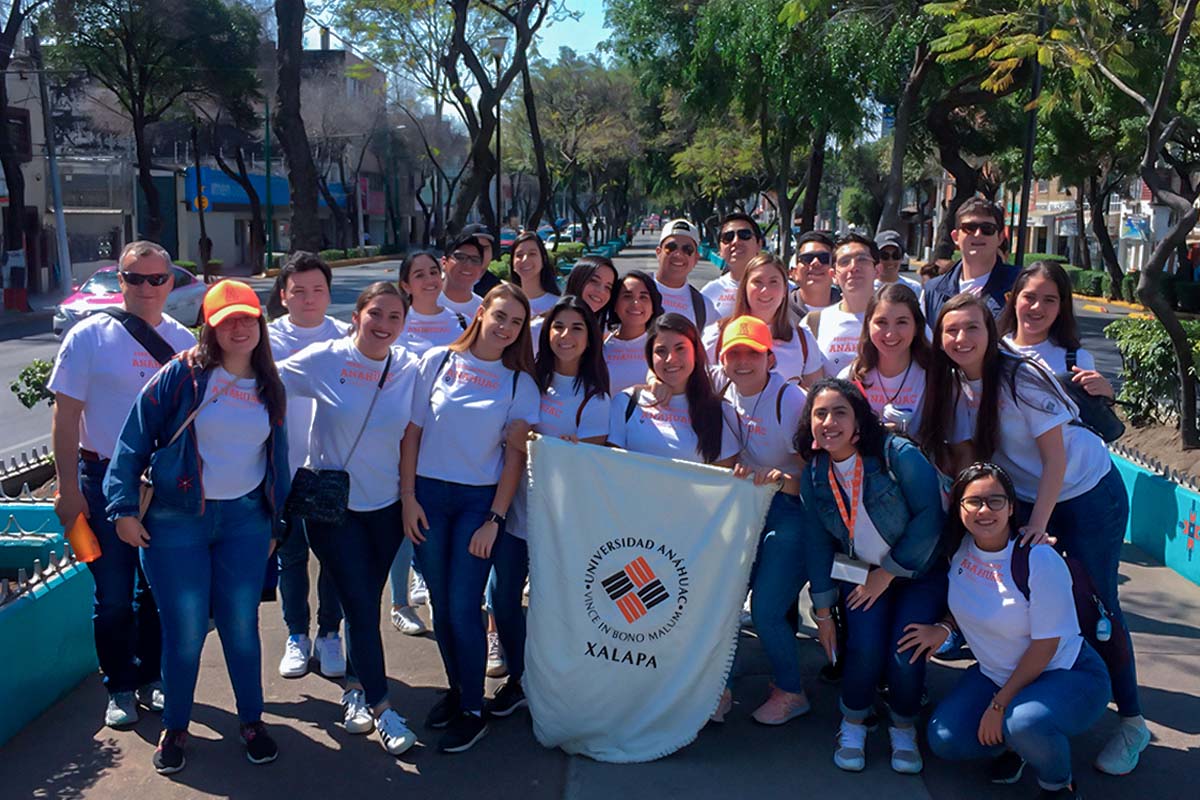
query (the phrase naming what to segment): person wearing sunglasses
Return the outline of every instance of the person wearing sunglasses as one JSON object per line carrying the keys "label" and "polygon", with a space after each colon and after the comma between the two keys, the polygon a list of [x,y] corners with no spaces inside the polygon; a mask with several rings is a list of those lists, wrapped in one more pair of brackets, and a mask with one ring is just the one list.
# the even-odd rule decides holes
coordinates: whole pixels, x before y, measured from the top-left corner
{"label": "person wearing sunglasses", "polygon": [[1006,295],[1011,289],[1018,273],[1018,268],[1003,261],[1000,252],[1004,237],[1004,212],[996,203],[979,198],[970,198],[956,212],[956,224],[951,236],[961,253],[961,260],[947,272],[925,283],[921,299],[926,319],[937,320],[942,304],[961,292],[968,292],[982,298],[994,318],[998,318],[1005,307]]}
{"label": "person wearing sunglasses", "polygon": [[664,225],[658,245],[655,250],[658,263],[655,281],[661,296],[664,313],[677,313],[685,317],[702,331],[705,326],[720,319],[713,302],[687,281],[699,260],[699,232],[695,225],[686,219],[675,219]]}
{"label": "person wearing sunglasses", "polygon": [[442,259],[442,267],[445,283],[439,303],[442,307],[450,309],[468,319],[473,318],[483,299],[474,293],[474,288],[486,269],[488,262],[484,260],[484,251],[476,235],[469,233],[463,233],[453,240],[447,248]]}
{"label": "person wearing sunglasses", "polygon": [[893,229],[879,233],[875,238],[875,242],[880,254],[880,258],[876,271],[875,289],[879,289],[883,286],[897,283],[910,287],[919,298],[923,285],[918,281],[901,275],[900,271],[905,255],[905,249],[902,235]]}
{"label": "person wearing sunglasses", "polygon": [[[173,284],[169,254],[154,242],[138,241],[126,245],[118,262],[118,279],[123,298],[123,311],[93,314],[69,330],[58,353],[47,387],[54,395],[52,434],[59,494],[54,507],[65,530],[83,515],[100,543],[101,556],[88,564],[95,583],[92,614],[96,653],[108,694],[105,725],[125,728],[138,722],[138,702],[157,712],[164,706],[160,680],[161,635],[157,605],[138,562],[137,549],[119,540],[112,522],[107,519],[102,484],[122,426],[144,385],[157,373],[167,354],[192,347],[196,340],[186,327],[162,312]],[[152,338],[165,348],[160,356],[141,342]]]}
{"label": "person wearing sunglasses", "polygon": [[866,309],[873,295],[875,270],[878,263],[878,251],[872,240],[859,234],[849,233],[838,239],[833,252],[834,276],[842,292],[841,301],[834,306],[810,311],[804,316],[802,324],[815,338],[825,358],[825,375],[838,375],[858,354]]}
{"label": "person wearing sunglasses", "polygon": [[725,216],[721,222],[718,235],[719,257],[724,264],[725,270],[721,276],[705,285],[701,292],[713,303],[721,319],[729,317],[733,312],[738,286],[750,261],[762,250],[763,237],[759,225],[751,216],[742,212],[734,212]]}
{"label": "person wearing sunglasses", "polygon": [[789,308],[794,324],[799,324],[807,313],[833,305],[841,300],[841,290],[833,284],[832,259],[834,242],[830,234],[822,231],[810,231],[803,234],[796,243],[797,253],[793,260],[790,278],[796,287],[788,295]]}

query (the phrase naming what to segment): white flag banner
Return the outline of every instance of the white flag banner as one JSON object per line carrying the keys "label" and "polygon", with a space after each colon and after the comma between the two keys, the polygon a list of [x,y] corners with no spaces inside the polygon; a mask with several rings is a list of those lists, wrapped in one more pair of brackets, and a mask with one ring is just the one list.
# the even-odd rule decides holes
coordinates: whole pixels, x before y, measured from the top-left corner
{"label": "white flag banner", "polygon": [[691,743],[717,707],[734,657],[739,617],[760,533],[775,486],[757,487],[723,469],[540,437],[530,444],[529,523],[530,597],[524,683],[536,737],[544,745],[608,762],[645,762],[665,756]]}

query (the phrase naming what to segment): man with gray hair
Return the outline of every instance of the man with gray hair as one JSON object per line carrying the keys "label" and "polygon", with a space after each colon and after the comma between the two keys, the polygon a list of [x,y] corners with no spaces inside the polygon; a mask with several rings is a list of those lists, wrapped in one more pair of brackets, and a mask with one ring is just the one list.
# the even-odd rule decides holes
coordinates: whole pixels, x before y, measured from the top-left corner
{"label": "man with gray hair", "polygon": [[118,266],[119,284],[124,298],[122,307],[96,313],[74,326],[64,338],[47,385],[55,399],[52,421],[52,437],[59,494],[54,508],[66,531],[82,516],[97,538],[102,554],[88,565],[94,579],[93,624],[97,655],[109,695],[104,724],[114,727],[128,727],[138,721],[137,702],[161,712],[163,700],[160,679],[161,640],[157,607],[138,562],[137,549],[121,541],[108,517],[101,485],[122,426],[143,386],[176,352],[194,346],[195,338],[186,327],[162,313],[173,284],[170,256],[161,246],[148,241],[135,241],[123,248]]}

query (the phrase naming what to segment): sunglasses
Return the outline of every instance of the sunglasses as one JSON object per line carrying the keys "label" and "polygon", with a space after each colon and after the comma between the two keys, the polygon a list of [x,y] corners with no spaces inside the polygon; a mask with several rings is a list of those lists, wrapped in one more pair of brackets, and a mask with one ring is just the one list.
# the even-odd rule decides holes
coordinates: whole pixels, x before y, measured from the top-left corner
{"label": "sunglasses", "polygon": [[960,502],[961,507],[966,510],[972,512],[978,512],[986,505],[990,510],[997,511],[1003,510],[1009,503],[1007,495],[991,495],[986,497],[980,496],[964,497]]}
{"label": "sunglasses", "polygon": [[129,286],[139,286],[147,282],[154,287],[160,287],[166,284],[171,278],[170,273],[145,274],[135,273],[127,271],[120,271],[119,275]]}
{"label": "sunglasses", "polygon": [[684,255],[689,256],[693,255],[696,251],[694,245],[688,244],[680,245],[674,242],[669,242],[662,247],[668,253],[674,253],[677,249],[682,251]]}
{"label": "sunglasses", "polygon": [[959,229],[969,235],[978,235],[991,236],[997,234],[1001,228],[997,224],[990,222],[964,222],[959,224]]}
{"label": "sunglasses", "polygon": [[743,241],[750,241],[754,236],[754,232],[748,228],[742,228],[735,230],[723,231],[719,237],[720,242],[724,244],[730,244],[736,239]]}
{"label": "sunglasses", "polygon": [[818,262],[823,265],[827,266],[832,263],[832,254],[828,252],[821,251],[817,252],[811,252],[799,254],[797,258],[800,263],[808,265]]}
{"label": "sunglasses", "polygon": [[451,258],[456,261],[473,265],[478,265],[482,263],[482,259],[481,256],[470,254],[464,251],[457,251],[451,254]]}
{"label": "sunglasses", "polygon": [[881,260],[901,260],[901,255],[898,250],[888,248],[880,251]]}

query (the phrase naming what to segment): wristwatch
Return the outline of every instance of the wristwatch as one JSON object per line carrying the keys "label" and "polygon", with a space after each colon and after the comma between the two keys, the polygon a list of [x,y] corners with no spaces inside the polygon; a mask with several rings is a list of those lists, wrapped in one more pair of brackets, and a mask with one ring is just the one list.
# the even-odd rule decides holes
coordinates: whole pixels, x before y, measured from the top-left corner
{"label": "wristwatch", "polygon": [[497,523],[499,525],[503,525],[506,521],[506,517],[494,511],[490,511],[486,521]]}

